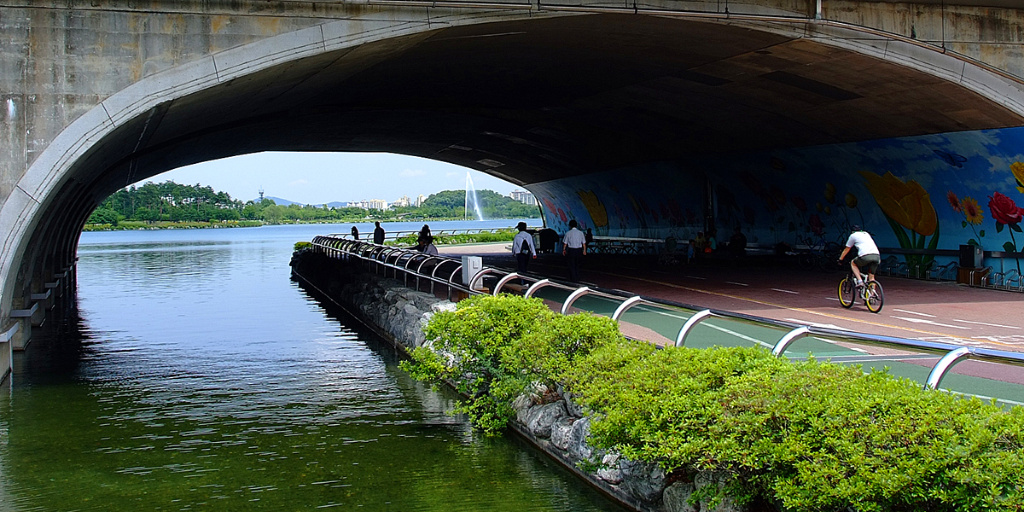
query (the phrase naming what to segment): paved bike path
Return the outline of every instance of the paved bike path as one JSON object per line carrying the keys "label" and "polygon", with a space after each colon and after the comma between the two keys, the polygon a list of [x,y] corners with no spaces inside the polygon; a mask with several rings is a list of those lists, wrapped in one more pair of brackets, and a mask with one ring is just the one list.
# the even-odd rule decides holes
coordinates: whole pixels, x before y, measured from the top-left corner
{"label": "paved bike path", "polygon": [[[844,272],[824,273],[774,265],[758,265],[756,261],[710,263],[668,267],[658,266],[652,258],[585,257],[581,283],[674,302],[780,320],[911,339],[938,341],[1024,352],[1024,330],[1021,313],[1024,302],[1023,294],[972,288],[952,283],[880,277],[886,292],[886,302],[880,314],[870,313],[859,300],[850,310],[840,307],[836,290]],[[923,383],[939,357],[893,351],[868,350],[810,337],[796,341],[786,352],[787,358],[813,357],[882,370]],[[1012,403],[1024,403],[1024,368],[968,360],[954,367],[940,386],[953,391],[1004,399]],[[698,324],[686,339],[686,346],[701,348],[716,346],[772,346],[786,333],[785,329],[715,317]],[[695,312],[690,310],[667,310],[640,305],[623,314],[622,321],[649,329],[662,344],[673,343],[686,320]],[[564,279],[565,265],[560,255],[547,254],[531,262],[530,271],[538,276]],[[487,265],[515,269],[514,261],[503,245],[475,251]],[[586,295],[575,302],[574,307],[610,316],[619,303]],[[537,295],[561,303],[569,292],[547,287]]]}

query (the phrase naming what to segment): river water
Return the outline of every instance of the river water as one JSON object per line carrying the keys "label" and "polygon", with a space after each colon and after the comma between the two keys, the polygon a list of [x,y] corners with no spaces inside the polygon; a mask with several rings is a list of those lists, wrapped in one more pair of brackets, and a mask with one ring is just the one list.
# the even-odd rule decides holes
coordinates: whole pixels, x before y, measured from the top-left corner
{"label": "river water", "polygon": [[[472,431],[464,419],[447,414],[453,396],[425,388],[397,369],[397,353],[339,312],[326,310],[289,279],[288,264],[294,242],[311,240],[317,234],[349,231],[351,225],[308,225],[252,228],[84,233],[79,250],[79,320],[58,333],[53,325],[16,358],[13,384],[0,395],[0,511],[307,510],[326,508],[380,511],[605,511],[621,510],[514,437],[485,438]],[[432,228],[508,226],[516,221],[431,223]],[[423,223],[386,224],[388,230],[416,230]]]}

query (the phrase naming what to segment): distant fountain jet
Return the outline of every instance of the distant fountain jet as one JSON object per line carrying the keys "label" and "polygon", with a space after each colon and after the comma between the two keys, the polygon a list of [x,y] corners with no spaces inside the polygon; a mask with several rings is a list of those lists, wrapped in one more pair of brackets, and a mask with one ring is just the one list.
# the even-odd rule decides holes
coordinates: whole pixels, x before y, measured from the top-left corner
{"label": "distant fountain jet", "polygon": [[464,220],[468,220],[468,215],[470,210],[469,206],[472,197],[473,208],[476,216],[476,220],[483,220],[483,217],[478,198],[471,177],[470,173],[467,172],[466,193],[464,211]]}

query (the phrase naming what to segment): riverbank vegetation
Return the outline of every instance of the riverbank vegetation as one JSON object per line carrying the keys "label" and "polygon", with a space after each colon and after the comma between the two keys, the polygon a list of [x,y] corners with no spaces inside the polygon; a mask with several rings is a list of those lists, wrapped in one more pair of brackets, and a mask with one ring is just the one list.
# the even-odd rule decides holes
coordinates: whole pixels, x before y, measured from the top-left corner
{"label": "riverbank vegetation", "polygon": [[692,480],[697,472],[713,472],[725,478],[726,486],[706,486],[699,500],[727,494],[739,503],[764,503],[783,511],[1020,511],[1024,503],[1024,406],[1006,410],[978,399],[921,389],[919,384],[880,372],[864,373],[861,368],[814,361],[793,362],[773,356],[763,348],[658,349],[647,343],[624,339],[611,319],[584,314],[557,316],[539,300],[506,295],[473,297],[459,303],[455,311],[437,313],[425,328],[428,344],[415,350],[403,367],[418,379],[432,383],[453,382],[465,398],[459,406],[482,431],[499,433],[513,417],[512,401],[521,395],[533,395],[536,401],[551,400],[559,384],[592,414],[590,444],[633,460],[657,462],[673,480]]}
{"label": "riverbank vegetation", "polygon": [[[504,242],[513,240],[518,231],[513,229],[503,229],[487,232],[449,234],[438,233],[433,236],[433,243],[436,245],[446,245],[480,243]],[[417,245],[418,234],[413,233],[385,243],[388,245],[395,245],[401,247],[411,247]]]}
{"label": "riverbank vegetation", "polygon": [[[223,192],[218,192],[207,186],[177,184],[171,180],[158,184],[148,182],[139,187],[132,186],[118,191],[106,199],[92,214],[87,222],[86,230],[119,229],[155,229],[171,227],[231,227],[269,224],[441,220],[460,220],[465,218],[465,191],[443,191],[428,197],[420,206],[396,207],[386,210],[294,204],[280,205],[270,199],[242,202]],[[488,219],[513,218],[539,218],[540,212],[536,206],[529,206],[489,190],[481,190],[476,193],[483,216]]]}

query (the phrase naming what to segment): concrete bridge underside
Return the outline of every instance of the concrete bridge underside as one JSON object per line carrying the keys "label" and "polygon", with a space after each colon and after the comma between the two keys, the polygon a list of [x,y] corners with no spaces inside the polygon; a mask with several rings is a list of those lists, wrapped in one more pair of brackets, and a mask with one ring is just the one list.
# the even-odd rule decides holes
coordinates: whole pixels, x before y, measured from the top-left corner
{"label": "concrete bridge underside", "polygon": [[[281,10],[238,16],[273,19],[277,32],[236,38],[240,43],[219,53],[186,55],[188,32],[162,50],[178,53],[173,63],[149,69],[139,56],[154,49],[143,33],[122,45],[123,55],[90,63],[96,76],[67,76],[83,52],[69,43],[52,61],[35,60],[32,34],[23,37],[24,49],[5,48],[4,60],[26,53],[20,80],[5,80],[14,92],[3,91],[10,129],[4,136],[4,174],[0,182],[0,223],[3,227],[0,333],[11,341],[26,334],[28,319],[54,303],[54,294],[73,294],[73,264],[79,230],[97,204],[118,189],[186,164],[259,151],[379,151],[421,156],[477,169],[526,187],[545,200],[547,221],[558,223],[557,208],[599,189],[612,195],[626,175],[669,166],[684,173],[717,176],[710,162],[810,147],[834,147],[854,153],[859,142],[1024,127],[1024,88],[1013,67],[947,51],[957,43],[919,35],[946,31],[921,22],[900,35],[827,22],[829,14],[847,15],[859,2],[832,3],[832,11],[815,2],[751,2],[750,17],[600,9],[590,13],[534,9],[444,9],[444,17],[427,8],[322,2],[319,13],[283,22]],[[115,31],[150,30],[224,30],[230,14],[197,15],[201,22],[177,24],[189,14],[117,12],[116,19],[134,20]],[[67,25],[89,10],[0,7],[4,28],[60,15]],[[589,224],[609,233],[637,234],[626,217],[583,197]],[[991,19],[1017,26],[1023,15],[1000,0],[963,0],[960,13],[999,11]],[[757,173],[769,184],[774,178],[828,177],[831,169],[768,164]],[[689,188],[705,188],[704,180],[672,191],[645,184],[653,195],[690,197]],[[915,3],[920,22],[939,10],[939,0]],[[46,80],[45,64],[65,91],[32,90]],[[559,182],[596,183],[568,195]],[[739,181],[739,172],[723,169],[715,180]],[[873,9],[893,12],[892,2],[865,2]],[[1019,53],[1020,33],[1002,37]],[[49,106],[32,107],[35,95],[50,97]],[[710,200],[706,197],[688,205],[700,213]],[[340,8],[351,17],[341,22],[329,13]],[[75,27],[47,27],[51,33]]]}

